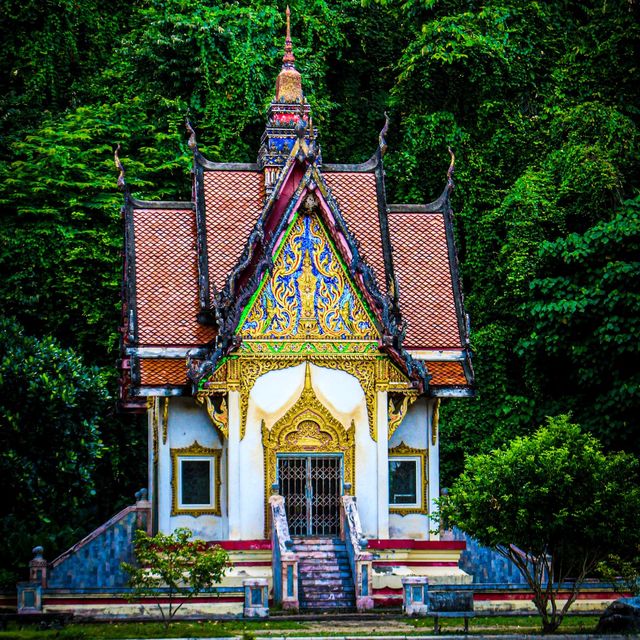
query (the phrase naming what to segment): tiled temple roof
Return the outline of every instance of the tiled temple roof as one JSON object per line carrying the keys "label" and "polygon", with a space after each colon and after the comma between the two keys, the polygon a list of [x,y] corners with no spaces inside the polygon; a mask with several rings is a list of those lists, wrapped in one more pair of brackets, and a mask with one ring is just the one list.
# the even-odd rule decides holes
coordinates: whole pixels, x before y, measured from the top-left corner
{"label": "tiled temple roof", "polygon": [[399,288],[401,311],[408,326],[404,345],[409,349],[463,349],[463,344],[456,309],[445,226],[444,214],[440,212],[425,213],[411,212],[389,212],[390,235],[395,259],[394,266]]}
{"label": "tiled temple roof", "polygon": [[144,346],[203,345],[211,341],[215,334],[214,329],[199,324],[196,318],[199,310],[198,299],[198,279],[195,214],[191,207],[183,209],[162,209],[136,208],[132,209],[133,250],[135,258],[135,282],[132,301],[135,308],[137,345]]}
{"label": "tiled temple roof", "polygon": [[[379,147],[369,161],[359,165],[323,164],[322,155],[288,39],[274,99],[269,108],[257,164],[211,163],[198,151],[195,132],[189,123],[189,146],[194,154],[194,202],[148,202],[132,199],[124,182],[124,170],[116,152],[120,186],[125,190],[125,279],[123,306],[121,384],[123,405],[133,408],[140,396],[190,393],[191,385],[239,345],[235,331],[240,315],[272,264],[274,252],[299,207],[309,206],[323,220],[334,246],[375,317],[381,348],[419,389],[439,396],[472,394],[473,377],[468,346],[467,327],[459,281],[449,198],[453,185],[453,156],[446,189],[438,200],[428,205],[386,205],[383,164],[388,118],[379,136]],[[200,368],[187,374],[188,359],[197,360]]]}
{"label": "tiled temple roof", "polygon": [[220,290],[224,285],[226,278],[240,257],[248,236],[257,221],[262,209],[264,200],[264,177],[262,172],[257,170],[206,170],[204,174],[204,195],[206,215],[206,231],[209,278],[212,291]]}
{"label": "tiled temple roof", "polygon": [[374,270],[378,284],[383,287],[385,280],[385,268],[378,215],[378,202],[376,188],[376,175],[371,172],[335,172],[325,171],[323,175],[341,211],[350,230],[361,244],[362,256]]}

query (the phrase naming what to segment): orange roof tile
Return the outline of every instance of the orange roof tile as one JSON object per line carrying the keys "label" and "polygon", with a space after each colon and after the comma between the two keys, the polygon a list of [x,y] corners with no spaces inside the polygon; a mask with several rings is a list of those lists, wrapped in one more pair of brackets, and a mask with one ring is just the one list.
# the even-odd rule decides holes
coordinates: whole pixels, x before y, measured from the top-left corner
{"label": "orange roof tile", "polygon": [[469,385],[469,382],[466,377],[462,364],[459,362],[449,362],[444,361],[440,362],[429,362],[425,363],[429,373],[432,377],[429,383],[432,386],[452,386]]}
{"label": "orange roof tile", "polygon": [[135,290],[138,333],[138,344],[143,345],[202,345],[212,340],[215,334],[212,328],[199,325],[195,318],[199,310],[195,215],[192,210],[160,209],[133,209],[135,260]]}
{"label": "orange roof tile", "polygon": [[246,242],[262,210],[264,199],[264,178],[262,172],[245,170],[209,170],[204,172],[204,186],[206,218],[207,251],[209,270],[209,278],[212,291],[222,289],[228,275],[239,259]]}
{"label": "orange roof tile", "polygon": [[166,385],[177,386],[181,386],[190,384],[187,375],[187,367],[185,359],[161,359],[141,358],[139,362],[140,370],[140,385],[162,386]]}
{"label": "orange roof tile", "polygon": [[323,176],[335,199],[350,231],[361,244],[361,255],[367,263],[373,268],[378,286],[383,293],[386,289],[385,269],[378,212],[378,206],[375,174],[367,172],[325,172]]}
{"label": "orange roof tile", "polygon": [[389,216],[389,226],[394,258],[394,268],[399,287],[401,313],[409,325],[404,344],[405,348],[462,348],[454,298],[443,213],[391,212]]}

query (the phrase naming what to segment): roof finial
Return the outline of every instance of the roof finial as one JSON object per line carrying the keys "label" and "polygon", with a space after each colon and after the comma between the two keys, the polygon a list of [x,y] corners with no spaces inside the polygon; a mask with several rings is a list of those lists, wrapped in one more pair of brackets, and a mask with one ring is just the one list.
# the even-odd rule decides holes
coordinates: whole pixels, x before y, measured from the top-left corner
{"label": "roof finial", "polygon": [[448,150],[451,157],[450,165],[447,174],[447,185],[449,192],[453,191],[454,187],[454,182],[453,178],[455,167],[455,156],[450,146],[449,145]]}
{"label": "roof finial", "polygon": [[186,129],[189,134],[188,146],[191,150],[193,152],[197,151],[197,144],[196,133],[187,115],[185,119],[185,125]]}
{"label": "roof finial", "polygon": [[286,11],[286,22],[287,26],[286,30],[285,47],[284,46],[285,52],[283,58],[283,66],[293,66],[295,59],[293,52],[291,36],[290,25],[290,14],[291,14],[289,6],[287,4]]}
{"label": "roof finial", "polygon": [[114,160],[116,168],[119,172],[117,183],[118,188],[122,191],[125,191],[126,187],[125,176],[125,170],[123,165],[119,157],[119,153],[121,149],[120,143],[118,143],[114,152]]}
{"label": "roof finial", "polygon": [[381,156],[385,155],[387,148],[386,136],[387,136],[390,120],[388,115],[386,111],[384,113],[385,119],[385,123],[382,129],[379,134],[379,145],[381,152]]}

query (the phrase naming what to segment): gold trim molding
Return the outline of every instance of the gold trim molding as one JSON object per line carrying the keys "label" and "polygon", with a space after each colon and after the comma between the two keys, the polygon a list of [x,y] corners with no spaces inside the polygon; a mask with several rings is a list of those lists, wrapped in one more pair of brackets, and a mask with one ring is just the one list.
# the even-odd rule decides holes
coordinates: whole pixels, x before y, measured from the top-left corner
{"label": "gold trim molding", "polygon": [[360,354],[314,354],[311,358],[303,354],[292,354],[275,356],[263,354],[257,355],[242,355],[231,357],[222,364],[215,373],[206,380],[197,393],[198,399],[232,390],[239,390],[241,419],[240,430],[240,439],[244,439],[250,392],[258,378],[269,372],[293,367],[309,361],[321,367],[345,371],[358,380],[365,395],[369,432],[372,439],[377,442],[377,425],[376,421],[377,399],[376,391],[386,390],[411,394],[412,388],[408,379],[384,355]]}
{"label": "gold trim molding", "polygon": [[[171,516],[184,515],[196,517],[203,515],[221,515],[221,498],[220,494],[221,488],[221,449],[203,447],[196,439],[192,445],[182,448],[172,448],[170,451],[171,455],[172,469],[171,485],[172,491],[172,505]],[[178,491],[179,458],[187,458],[189,457],[207,457],[212,458],[214,467],[213,476],[214,501],[212,507],[192,509],[179,506]]]}
{"label": "gold trim molding", "polygon": [[436,445],[438,437],[439,424],[440,408],[441,398],[436,398],[433,409],[432,424],[432,434],[431,432],[432,440],[432,445]]}
{"label": "gold trim molding", "polygon": [[427,450],[423,449],[411,448],[402,441],[399,445],[389,450],[388,455],[390,461],[395,457],[418,457],[421,470],[421,507],[417,508],[413,506],[405,507],[397,505],[389,505],[389,512],[404,516],[410,514],[428,514],[427,503],[427,488],[428,484],[426,472],[426,466]]}

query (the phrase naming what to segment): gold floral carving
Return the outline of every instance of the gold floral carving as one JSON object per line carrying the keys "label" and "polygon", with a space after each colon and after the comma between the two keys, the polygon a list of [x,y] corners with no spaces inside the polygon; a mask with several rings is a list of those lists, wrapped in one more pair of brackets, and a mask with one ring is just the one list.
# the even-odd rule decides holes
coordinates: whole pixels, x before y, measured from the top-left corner
{"label": "gold floral carving", "polygon": [[436,446],[438,436],[439,422],[439,414],[441,398],[436,398],[433,409],[432,424],[432,431],[431,429],[432,437],[432,445]]}
{"label": "gold floral carving", "polygon": [[276,257],[270,275],[263,283],[251,306],[238,327],[238,333],[244,340],[257,339],[278,339],[357,340],[376,341],[379,336],[373,320],[349,275],[335,251],[320,218],[312,215],[299,215],[292,225],[289,234]]}
{"label": "gold floral carving", "polygon": [[196,397],[196,402],[203,404],[212,423],[222,437],[228,439],[229,428],[228,425],[228,410],[226,394],[213,394],[209,395],[201,395]]}
{"label": "gold floral carving", "polygon": [[[316,357],[313,362],[319,366],[345,371],[353,376],[359,381],[365,396],[370,434],[373,440],[376,440],[376,404],[375,381],[375,361],[349,358]],[[241,438],[243,438],[246,430],[246,419],[250,392],[258,378],[268,372],[296,366],[307,361],[302,355],[284,358],[242,358],[242,370],[240,384]]]}
{"label": "gold floral carving", "polygon": [[168,427],[169,405],[169,397],[165,397],[163,400],[163,408],[162,423],[163,427],[162,434],[162,441],[165,445],[167,441],[168,431]]}
{"label": "gold floral carving", "polygon": [[[207,448],[194,441],[194,443],[188,447],[171,449],[172,473],[171,485],[172,487],[172,516],[181,515],[189,515],[195,517],[203,515],[221,515],[221,499],[220,495],[221,487],[221,473],[220,466],[222,449]],[[212,507],[194,509],[179,507],[178,490],[179,458],[186,458],[188,457],[206,457],[211,458],[214,466],[214,503]]]}
{"label": "gold floral carving", "polygon": [[388,436],[390,440],[406,415],[410,406],[414,403],[417,398],[417,393],[389,393],[388,398]]}
{"label": "gold floral carving", "polygon": [[158,440],[159,422],[159,405],[160,399],[157,397],[149,397],[147,403],[147,408],[150,413],[152,433],[152,443],[153,461],[154,467],[157,465],[159,444]]}
{"label": "gold floral carving", "polygon": [[[345,428],[318,399],[312,387],[310,366],[307,361],[305,372],[305,381],[302,393],[294,405],[269,429],[262,422],[262,438],[264,451],[265,493],[267,497],[276,479],[277,453],[303,453],[307,452],[340,453],[343,457],[344,482],[352,484],[352,491],[355,492],[355,424],[352,420],[350,429]],[[265,500],[265,523],[267,523],[268,504]]]}
{"label": "gold floral carving", "polygon": [[423,514],[427,513],[427,487],[428,485],[426,471],[426,465],[427,451],[423,449],[411,448],[402,441],[399,445],[389,450],[389,458],[390,462],[394,457],[417,457],[419,461],[421,479],[420,496],[421,505],[419,508],[413,507],[409,507],[405,508],[398,505],[390,505],[389,509],[390,513],[394,513],[402,515],[415,514]]}

